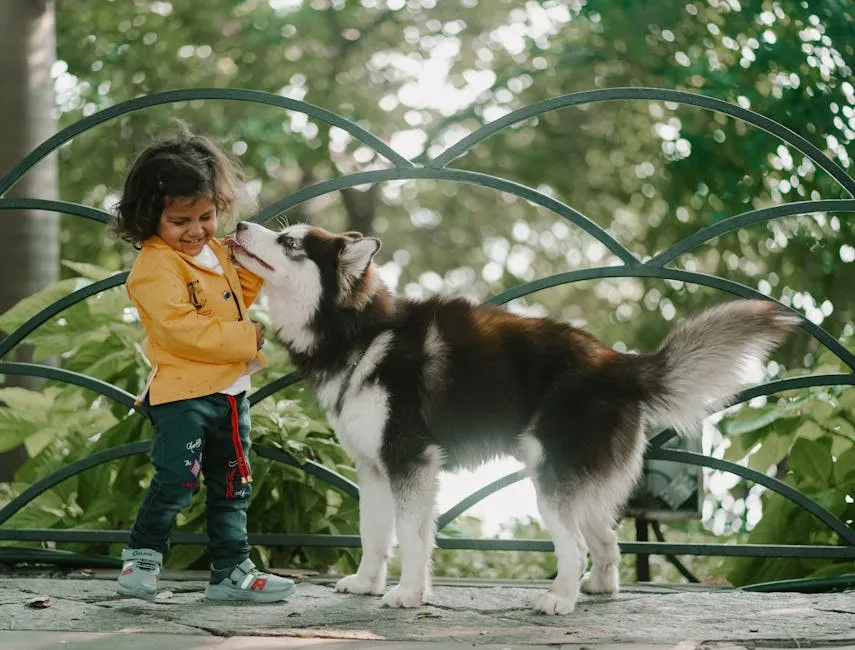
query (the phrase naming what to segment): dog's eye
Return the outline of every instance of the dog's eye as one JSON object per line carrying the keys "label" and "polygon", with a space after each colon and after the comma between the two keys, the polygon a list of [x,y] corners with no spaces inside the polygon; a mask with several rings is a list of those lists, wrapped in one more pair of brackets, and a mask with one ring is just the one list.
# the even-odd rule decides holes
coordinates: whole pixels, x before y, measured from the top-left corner
{"label": "dog's eye", "polygon": [[281,238],[280,242],[283,247],[290,251],[295,251],[301,248],[300,242],[296,238],[286,236]]}

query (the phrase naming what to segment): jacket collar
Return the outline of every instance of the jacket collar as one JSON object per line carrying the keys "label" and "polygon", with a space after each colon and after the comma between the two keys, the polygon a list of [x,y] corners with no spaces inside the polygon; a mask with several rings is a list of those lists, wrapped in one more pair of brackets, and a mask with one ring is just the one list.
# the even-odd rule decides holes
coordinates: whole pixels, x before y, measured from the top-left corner
{"label": "jacket collar", "polygon": [[[210,273],[216,273],[212,269],[200,263],[193,257],[173,248],[157,235],[154,235],[143,242],[143,248],[149,247],[155,249],[173,251],[188,263],[197,268]],[[226,246],[221,243],[218,239],[213,238],[207,243],[217,258],[225,274],[228,265],[227,262],[229,258],[230,254]]]}

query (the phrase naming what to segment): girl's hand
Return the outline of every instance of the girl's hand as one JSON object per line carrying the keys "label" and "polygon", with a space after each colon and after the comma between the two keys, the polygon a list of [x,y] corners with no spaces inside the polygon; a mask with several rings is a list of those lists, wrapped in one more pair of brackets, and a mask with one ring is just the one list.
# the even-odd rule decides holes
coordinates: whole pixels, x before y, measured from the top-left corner
{"label": "girl's hand", "polygon": [[257,349],[260,350],[264,343],[264,326],[262,323],[254,322],[254,324],[256,331],[256,337]]}

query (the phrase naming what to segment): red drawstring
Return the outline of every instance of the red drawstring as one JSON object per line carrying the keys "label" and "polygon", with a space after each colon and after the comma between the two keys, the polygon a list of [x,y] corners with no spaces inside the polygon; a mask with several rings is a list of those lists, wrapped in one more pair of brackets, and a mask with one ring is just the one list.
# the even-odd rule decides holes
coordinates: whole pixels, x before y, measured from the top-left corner
{"label": "red drawstring", "polygon": [[252,478],[240,438],[239,420],[236,402],[234,396],[226,394],[231,410],[232,440],[236,458],[238,473],[241,479],[242,484],[252,483]]}

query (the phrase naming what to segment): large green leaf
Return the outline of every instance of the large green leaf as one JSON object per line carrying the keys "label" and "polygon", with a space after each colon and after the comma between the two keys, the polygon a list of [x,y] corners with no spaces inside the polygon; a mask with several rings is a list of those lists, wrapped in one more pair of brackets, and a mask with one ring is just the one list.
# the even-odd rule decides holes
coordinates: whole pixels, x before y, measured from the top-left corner
{"label": "large green leaf", "polygon": [[27,452],[30,457],[35,456],[40,453],[43,449],[57,438],[55,431],[51,428],[43,427],[25,439],[25,444]]}
{"label": "large green leaf", "polygon": [[9,387],[5,388],[0,388],[0,404],[4,404],[8,408],[21,412],[27,412],[37,417],[41,416],[50,411],[54,404],[54,398],[51,393],[43,391],[31,390],[18,387]]}
{"label": "large green leaf", "polygon": [[813,579],[849,575],[855,575],[855,561],[846,561],[844,562],[834,562],[830,564],[826,562],[824,566],[810,573],[804,577]]}
{"label": "large green leaf", "polygon": [[37,293],[22,300],[0,316],[0,331],[11,332],[19,327],[28,320],[54,303],[84,285],[86,282],[73,278],[58,282]]}
{"label": "large green leaf", "polygon": [[758,408],[745,407],[740,410],[733,416],[731,416],[722,421],[720,428],[723,433],[728,436],[737,436],[762,429],[783,416],[785,410],[776,403],[770,403]]}
{"label": "large green leaf", "polygon": [[41,429],[42,424],[34,418],[8,408],[0,408],[0,453],[17,447]]}
{"label": "large green leaf", "polygon": [[127,349],[123,349],[103,356],[94,363],[83,370],[84,374],[110,382],[114,381],[116,377],[123,374],[134,373],[136,369],[136,360],[132,351]]}
{"label": "large green leaf", "polygon": [[841,485],[855,478],[855,447],[851,447],[838,456],[834,463],[834,476],[836,484]]}
{"label": "large green leaf", "polygon": [[799,484],[824,489],[831,483],[833,463],[831,453],[831,441],[825,437],[817,440],[798,439],[793,445],[790,458],[790,468]]}
{"label": "large green leaf", "polygon": [[191,565],[200,559],[205,554],[206,550],[204,546],[196,545],[183,544],[174,546],[170,551],[165,563],[167,568],[172,569],[182,569]]}
{"label": "large green leaf", "polygon": [[791,437],[779,435],[773,433],[764,437],[761,443],[760,449],[749,457],[748,463],[750,467],[759,471],[765,473],[772,467],[776,466],[789,453],[791,442]]}
{"label": "large green leaf", "polygon": [[[811,400],[809,407],[805,409],[807,415],[809,415],[815,422],[824,422],[830,419],[836,410],[836,405],[829,398]],[[821,374],[818,370],[816,374]]]}
{"label": "large green leaf", "polygon": [[855,387],[849,387],[842,391],[838,399],[839,404],[842,410],[846,410],[850,413],[855,413]]}
{"label": "large green leaf", "polygon": [[810,419],[801,423],[797,430],[796,434],[798,438],[810,440],[816,440],[827,435],[823,429],[815,420]]}
{"label": "large green leaf", "polygon": [[62,265],[74,271],[80,276],[93,281],[99,281],[111,276],[116,272],[102,267],[95,264],[68,260],[62,260]]}

